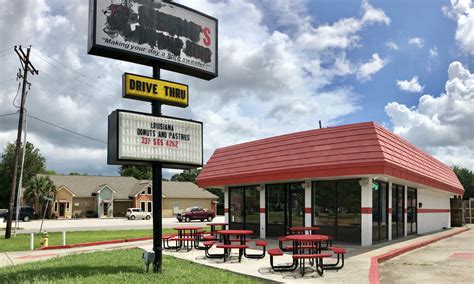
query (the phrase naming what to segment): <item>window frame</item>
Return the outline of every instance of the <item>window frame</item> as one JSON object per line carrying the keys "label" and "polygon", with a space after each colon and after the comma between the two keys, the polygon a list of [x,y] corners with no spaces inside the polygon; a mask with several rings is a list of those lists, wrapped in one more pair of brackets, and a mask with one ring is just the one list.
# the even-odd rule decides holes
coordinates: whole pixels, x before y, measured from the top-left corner
{"label": "window frame", "polygon": [[[360,212],[362,196],[362,188],[360,185],[360,178],[356,179],[353,178],[349,179],[327,180],[312,180],[311,183],[311,222],[312,226],[316,226],[322,229],[326,229],[333,232],[334,240],[338,240],[338,232],[340,228],[341,230],[347,229],[345,230],[353,229],[358,231],[358,236],[355,241],[348,241],[348,242],[360,244],[362,240],[361,234],[362,230],[362,213]],[[357,184],[359,189],[359,202],[358,204],[359,208],[359,226],[340,226],[338,222],[339,213],[338,212],[339,205],[338,192],[338,183],[342,183],[345,182],[353,182]],[[336,214],[335,219],[335,225],[326,226],[324,225],[317,225],[313,222],[315,222],[315,196],[314,191],[315,193],[316,188],[315,184],[319,182],[335,182],[335,191],[334,195],[335,199],[335,210]]]}

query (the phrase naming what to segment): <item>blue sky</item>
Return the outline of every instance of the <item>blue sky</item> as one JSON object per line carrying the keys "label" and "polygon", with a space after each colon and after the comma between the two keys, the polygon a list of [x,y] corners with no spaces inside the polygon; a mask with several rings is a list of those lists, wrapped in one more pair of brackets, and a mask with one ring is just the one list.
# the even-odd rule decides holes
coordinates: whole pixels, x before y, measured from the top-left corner
{"label": "blue sky", "polygon": [[[186,109],[164,106],[163,114],[204,121],[204,161],[219,147],[277,135],[317,128],[319,119],[327,127],[364,121],[375,121],[449,165],[459,165],[474,169],[474,28],[474,6],[471,0],[259,0],[178,0],[183,4],[219,19],[219,77],[210,81],[166,71],[162,71],[162,78],[187,84],[190,88],[190,107]],[[0,72],[0,114],[16,112],[12,104],[18,85],[13,79],[20,65],[12,47],[19,44],[33,45],[32,61],[41,74],[30,78],[32,84],[27,105],[30,114],[50,122],[101,140],[107,140],[107,114],[118,108],[149,112],[150,106],[146,103],[121,99],[121,76],[124,72],[152,75],[149,67],[87,55],[87,23],[88,1],[78,0],[63,1],[59,0],[16,1],[0,0],[0,35],[0,62],[4,67]],[[32,119],[29,123],[29,138],[47,158],[47,167],[61,173],[84,172],[91,174],[117,175],[117,167],[106,165],[106,144],[76,136]],[[0,150],[16,138],[17,116],[0,117]],[[166,170],[165,175],[173,174],[176,170]]]}

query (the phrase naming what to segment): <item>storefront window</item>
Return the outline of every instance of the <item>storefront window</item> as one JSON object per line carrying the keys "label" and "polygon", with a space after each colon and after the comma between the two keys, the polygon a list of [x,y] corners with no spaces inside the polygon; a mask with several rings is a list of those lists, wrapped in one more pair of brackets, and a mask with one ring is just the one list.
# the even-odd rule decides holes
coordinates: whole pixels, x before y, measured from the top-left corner
{"label": "storefront window", "polygon": [[313,188],[314,188],[313,193],[314,205],[313,207],[314,225],[319,226],[336,226],[336,182],[332,181],[322,181],[320,182],[315,182]]}
{"label": "storefront window", "polygon": [[361,194],[359,180],[344,180],[342,181],[319,181],[313,183],[313,225],[321,227],[320,233],[333,236],[335,240],[356,243],[360,243],[361,221],[360,209],[361,203]]}
{"label": "storefront window", "polygon": [[231,188],[229,191],[230,206],[229,209],[230,217],[230,221],[234,223],[239,223],[244,222],[244,199],[243,192],[242,188],[238,187],[240,188]]}
{"label": "storefront window", "polygon": [[260,204],[260,192],[254,187],[247,187],[244,189],[245,199],[245,222],[248,223],[260,223],[260,210],[259,212]]}
{"label": "storefront window", "polygon": [[337,224],[339,226],[360,226],[361,222],[360,208],[361,206],[361,197],[360,186],[358,182],[350,181],[346,182],[337,182],[337,209],[338,207]]}
{"label": "storefront window", "polygon": [[266,185],[267,205],[267,224],[280,224],[285,225],[286,196],[286,189],[285,185]]}

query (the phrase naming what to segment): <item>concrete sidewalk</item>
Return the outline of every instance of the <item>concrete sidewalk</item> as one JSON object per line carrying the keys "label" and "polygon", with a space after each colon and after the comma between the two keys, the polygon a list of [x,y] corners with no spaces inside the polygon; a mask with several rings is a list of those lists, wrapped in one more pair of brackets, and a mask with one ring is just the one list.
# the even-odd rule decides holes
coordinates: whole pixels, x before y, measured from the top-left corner
{"label": "concrete sidewalk", "polygon": [[[369,273],[371,265],[371,259],[381,255],[436,238],[442,237],[453,233],[460,232],[467,228],[456,228],[432,234],[421,236],[411,236],[410,239],[404,239],[396,241],[388,242],[368,247],[353,246],[341,245],[348,250],[344,268],[338,271],[325,271],[322,277],[316,273],[309,271],[302,278],[299,271],[282,273],[275,273],[270,270],[269,258],[268,254],[264,259],[258,260],[243,258],[241,264],[236,260],[224,263],[218,259],[209,260],[204,258],[204,251],[200,250],[193,250],[189,252],[178,252],[170,250],[165,250],[164,254],[198,263],[204,265],[252,276],[270,281],[281,282],[296,282],[301,283],[312,282],[327,283],[325,282],[350,283],[365,283],[369,282]],[[42,260],[74,254],[84,253],[96,251],[104,251],[118,249],[139,248],[151,250],[152,246],[152,241],[139,241],[126,243],[101,245],[89,247],[81,247],[69,249],[64,249],[41,251],[29,251],[0,253],[0,267]],[[291,255],[286,255],[275,258],[275,264],[279,264],[292,262]],[[270,248],[279,246],[275,240],[270,240],[271,243]],[[336,259],[331,259],[324,262],[327,263],[333,263]],[[213,252],[220,252],[220,249]]]}
{"label": "concrete sidewalk", "polygon": [[[348,250],[344,268],[338,271],[333,270],[325,271],[322,277],[309,269],[303,278],[298,269],[293,272],[276,273],[271,271],[270,266],[269,256],[259,260],[243,258],[240,264],[237,259],[224,263],[219,259],[204,259],[204,251],[193,250],[189,252],[185,252],[165,251],[165,254],[209,266],[259,278],[270,281],[279,282],[304,283],[308,282],[327,283],[368,283],[371,264],[371,258],[428,240],[440,237],[465,230],[465,228],[456,228],[440,232],[423,236],[411,237],[411,239],[405,239],[374,245],[369,247],[351,246],[341,245]],[[285,255],[274,259],[276,265],[287,264],[293,262],[290,254]],[[212,249],[210,253],[221,253],[222,250]],[[325,263],[335,263],[336,259],[325,260]],[[270,248],[278,247],[277,242],[272,242]],[[146,245],[140,248],[151,250],[151,245]]]}
{"label": "concrete sidewalk", "polygon": [[465,232],[412,251],[389,260],[380,265],[380,283],[392,283],[396,282],[403,283],[408,283],[433,282],[433,278],[437,283],[448,283],[452,282],[463,283],[474,283],[474,230],[470,230]]}

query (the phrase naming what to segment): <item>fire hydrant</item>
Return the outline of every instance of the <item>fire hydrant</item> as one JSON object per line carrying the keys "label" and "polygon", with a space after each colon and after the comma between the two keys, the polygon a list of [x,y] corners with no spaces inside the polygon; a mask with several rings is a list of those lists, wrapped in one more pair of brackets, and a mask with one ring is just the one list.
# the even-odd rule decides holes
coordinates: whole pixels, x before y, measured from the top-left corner
{"label": "fire hydrant", "polygon": [[47,232],[43,232],[42,235],[42,241],[41,243],[42,247],[48,247],[49,243],[49,236]]}

